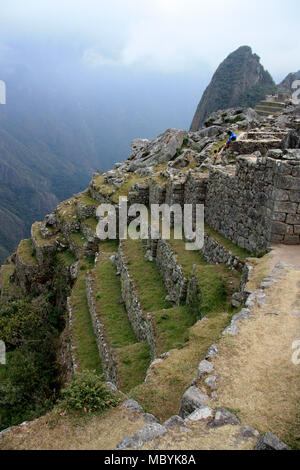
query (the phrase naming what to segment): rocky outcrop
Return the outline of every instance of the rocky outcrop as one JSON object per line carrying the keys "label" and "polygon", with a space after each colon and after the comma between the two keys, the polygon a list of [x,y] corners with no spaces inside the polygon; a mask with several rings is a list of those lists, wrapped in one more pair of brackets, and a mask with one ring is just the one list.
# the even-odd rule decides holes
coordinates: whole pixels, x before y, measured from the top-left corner
{"label": "rocky outcrop", "polygon": [[196,131],[201,128],[207,117],[214,111],[225,109],[236,106],[253,106],[265,97],[266,94],[271,93],[275,90],[275,84],[269,73],[265,71],[260,62],[260,58],[255,54],[253,54],[251,48],[247,46],[243,46],[238,49],[227,57],[218,68],[214,75],[210,84],[205,91],[199,104],[191,126],[191,131]]}
{"label": "rocky outcrop", "polygon": [[150,142],[150,141],[139,139],[132,142],[132,153],[128,160],[118,168],[132,172],[140,168],[154,166],[172,160],[176,155],[177,151],[181,149],[184,140],[187,136],[187,132],[183,130],[170,129]]}

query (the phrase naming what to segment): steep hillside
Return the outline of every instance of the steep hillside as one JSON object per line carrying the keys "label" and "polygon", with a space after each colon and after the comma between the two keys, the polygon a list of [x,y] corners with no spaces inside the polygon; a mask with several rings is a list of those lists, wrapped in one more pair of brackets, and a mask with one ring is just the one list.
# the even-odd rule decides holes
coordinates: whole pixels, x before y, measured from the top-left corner
{"label": "steep hillside", "polygon": [[41,218],[47,213],[52,211],[59,201],[65,199],[86,186],[93,171],[98,168],[99,155],[95,149],[90,134],[79,108],[72,116],[71,109],[76,109],[76,105],[71,106],[66,99],[62,100],[60,96],[53,92],[47,94],[40,90],[38,84],[30,83],[26,73],[26,69],[22,69],[22,86],[18,81],[15,75],[6,79],[7,89],[7,104],[0,106],[0,212],[1,216],[0,233],[0,264],[17,245],[21,238],[29,236],[31,223],[37,218]]}
{"label": "steep hillside", "polygon": [[260,63],[260,58],[255,54],[253,54],[251,48],[247,46],[242,46],[234,52],[229,55],[221,64],[213,76],[211,82],[205,91],[198,106],[191,125],[191,131],[199,130],[211,112],[238,106],[245,107],[253,107],[269,93],[275,92],[275,84],[270,74],[266,71]]}

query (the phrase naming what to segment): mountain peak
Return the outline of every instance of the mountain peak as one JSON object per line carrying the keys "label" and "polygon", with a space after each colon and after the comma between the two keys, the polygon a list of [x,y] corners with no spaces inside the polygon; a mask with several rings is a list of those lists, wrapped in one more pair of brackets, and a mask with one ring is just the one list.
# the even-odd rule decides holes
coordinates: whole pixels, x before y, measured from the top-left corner
{"label": "mountain peak", "polygon": [[192,132],[198,130],[203,124],[208,115],[215,111],[237,106],[254,107],[267,94],[275,91],[275,84],[271,76],[263,67],[260,62],[260,58],[257,54],[253,53],[250,46],[242,46],[233,52],[221,63],[204,93],[196,111],[191,127]]}

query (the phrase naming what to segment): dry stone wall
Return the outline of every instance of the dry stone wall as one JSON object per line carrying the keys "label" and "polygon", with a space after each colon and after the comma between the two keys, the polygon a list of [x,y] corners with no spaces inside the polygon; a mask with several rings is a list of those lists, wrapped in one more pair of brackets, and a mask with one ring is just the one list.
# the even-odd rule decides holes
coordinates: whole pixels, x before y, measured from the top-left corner
{"label": "dry stone wall", "polygon": [[116,386],[118,385],[117,373],[116,370],[117,370],[113,352],[107,343],[103,331],[103,326],[98,316],[94,302],[94,296],[92,278],[89,272],[86,278],[86,290],[89,309],[91,317],[96,340],[97,345],[102,361],[102,363],[106,380],[112,383]]}
{"label": "dry stone wall", "polygon": [[300,151],[298,159],[292,159],[292,156],[285,157],[283,156],[281,160],[277,161],[275,186],[273,194],[273,204],[271,217],[272,221],[271,241],[277,243],[292,244],[290,245],[300,244]]}
{"label": "dry stone wall", "polygon": [[177,305],[180,305],[186,298],[187,289],[188,281],[184,275],[181,266],[177,262],[176,256],[172,250],[169,244],[164,239],[159,239],[157,244],[156,259],[156,263],[159,270],[163,277],[165,285],[168,291],[170,300]]}
{"label": "dry stone wall", "polygon": [[258,253],[268,248],[270,243],[300,244],[300,155],[291,151],[285,155],[279,150],[270,150],[267,156],[258,158],[251,156],[237,158],[236,174],[215,168],[211,171],[208,183],[205,211],[206,222],[212,227],[230,240],[253,253]]}
{"label": "dry stone wall", "polygon": [[152,323],[151,312],[144,312],[139,301],[134,282],[130,275],[122,247],[122,240],[120,243],[118,254],[116,257],[116,263],[120,278],[122,295],[126,308],[130,323],[135,334],[139,341],[144,341],[148,343],[153,357],[156,357],[155,342],[155,335]]}

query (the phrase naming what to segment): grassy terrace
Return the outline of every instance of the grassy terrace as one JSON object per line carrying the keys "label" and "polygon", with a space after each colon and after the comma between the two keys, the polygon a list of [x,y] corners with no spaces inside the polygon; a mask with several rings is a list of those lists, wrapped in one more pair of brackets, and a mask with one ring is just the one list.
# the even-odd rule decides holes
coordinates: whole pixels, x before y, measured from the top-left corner
{"label": "grassy terrace", "polygon": [[76,256],[69,250],[67,250],[65,251],[60,253],[59,252],[57,256],[59,260],[60,261],[61,261],[64,266],[67,267],[72,266],[77,260]]}
{"label": "grassy terrace", "polygon": [[82,233],[78,232],[74,232],[70,234],[70,238],[78,247],[83,248],[84,244],[86,241],[86,239]]}
{"label": "grassy terrace", "polygon": [[207,234],[213,238],[222,245],[225,249],[229,251],[235,256],[242,261],[244,261],[248,258],[252,256],[248,251],[238,246],[213,229],[207,225],[205,225],[205,231]]}
{"label": "grassy terrace", "polygon": [[31,239],[27,239],[21,241],[18,248],[17,253],[21,261],[25,264],[35,266],[37,265],[37,261],[34,253],[34,249],[33,244]]}
{"label": "grassy terrace", "polygon": [[221,264],[217,265],[211,265],[206,262],[202,254],[197,251],[186,251],[184,240],[175,240],[172,238],[169,243],[176,254],[178,263],[181,265],[184,273],[187,278],[189,277],[195,264],[197,265],[195,273],[202,295],[201,312],[207,316],[214,315],[223,311],[227,311],[232,312],[231,299],[232,294],[238,290],[241,279],[241,274],[235,270],[232,270]]}
{"label": "grassy terrace", "polygon": [[92,272],[93,282],[95,297],[95,304],[98,312],[101,317],[101,321],[105,324],[105,332],[109,340],[110,345],[114,348],[119,348],[130,344],[134,344],[137,340],[132,330],[122,298],[119,277],[116,276],[116,269],[109,257],[109,252],[106,255],[102,254],[95,268]]}
{"label": "grassy terrace", "polygon": [[99,244],[99,252],[108,253],[112,254],[118,252],[119,242],[118,240],[104,240],[106,241],[101,241]]}
{"label": "grassy terrace", "polygon": [[155,330],[156,344],[156,351],[158,356],[172,349],[180,349],[185,345],[189,338],[188,329],[196,323],[196,318],[187,306],[178,306],[173,308],[161,310],[152,314],[152,317]]}
{"label": "grassy terrace", "polygon": [[119,277],[116,276],[116,270],[115,266],[109,258],[113,252],[108,250],[116,248],[111,242],[103,242],[100,247],[100,251],[105,248],[106,252],[101,254],[96,266],[92,272],[95,300],[95,304],[100,320],[103,325],[104,335],[108,344],[114,349],[114,357],[116,357],[119,386],[122,391],[127,392],[132,388],[143,381],[150,362],[150,353],[149,346],[145,343],[138,343],[130,324],[122,297]]}
{"label": "grassy terrace", "polygon": [[132,344],[116,350],[114,355],[117,363],[119,387],[123,392],[127,393],[135,387],[144,382],[146,372],[151,362],[150,355],[150,348],[148,344],[144,342],[140,342],[138,343]]}
{"label": "grassy terrace", "polygon": [[207,349],[220,338],[222,332],[228,325],[234,312],[231,303],[231,296],[238,288],[240,281],[240,274],[221,265],[209,265],[198,251],[186,251],[184,240],[176,240],[172,239],[168,242],[176,254],[178,263],[182,266],[185,275],[189,278],[194,264],[198,265],[195,272],[199,284],[202,296],[201,311],[207,318],[195,324],[196,319],[186,306],[157,311],[154,315],[154,320],[157,342],[158,354],[172,349],[170,357],[155,366],[148,381],[132,390],[130,395],[139,401],[147,412],[155,414],[162,422],[173,414],[177,414],[184,391],[189,387],[191,382],[197,375],[197,368],[200,361],[204,359]]}
{"label": "grassy terrace", "polygon": [[157,354],[159,355],[173,348],[182,347],[188,339],[187,329],[195,323],[196,319],[188,307],[184,306],[172,308],[172,304],[166,301],[167,291],[164,284],[163,279],[157,268],[156,264],[145,259],[145,254],[144,249],[140,241],[126,240],[123,244],[123,250],[126,257],[128,270],[135,284],[140,302],[144,312],[151,312],[155,331]]}
{"label": "grassy terrace", "polygon": [[144,258],[145,253],[141,241],[128,239],[122,242],[123,250],[126,260],[128,269],[131,276],[134,281],[142,308],[146,312],[154,312],[172,307],[171,303],[164,300],[168,294],[161,275],[158,270],[155,264],[149,261]]}
{"label": "grassy terrace", "polygon": [[86,260],[80,262],[77,280],[73,288],[71,298],[71,303],[73,312],[72,323],[72,334],[75,346],[76,346],[76,355],[79,361],[80,367],[82,369],[94,370],[101,374],[102,370],[102,366],[95,338],[86,295],[86,276],[87,270],[91,268],[93,265]]}
{"label": "grassy terrace", "polygon": [[96,228],[98,223],[98,220],[95,218],[91,217],[89,218],[84,220],[83,223],[84,224],[88,226],[90,228],[95,232],[96,232]]}

